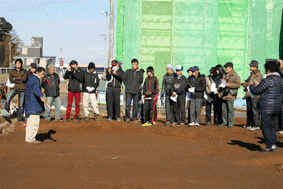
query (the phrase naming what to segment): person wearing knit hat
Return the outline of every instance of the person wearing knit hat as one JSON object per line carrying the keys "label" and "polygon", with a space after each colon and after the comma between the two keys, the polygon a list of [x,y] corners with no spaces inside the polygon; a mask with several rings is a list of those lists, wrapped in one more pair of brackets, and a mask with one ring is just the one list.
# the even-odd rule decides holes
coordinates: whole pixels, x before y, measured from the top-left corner
{"label": "person wearing knit hat", "polygon": [[122,83],[122,77],[124,73],[124,72],[121,67],[121,64],[116,60],[112,60],[111,63],[111,67],[108,68],[106,74],[107,86],[106,93],[106,97],[107,115],[108,113],[107,119],[110,123],[114,118],[117,122],[121,122],[120,115],[120,98]]}
{"label": "person wearing knit hat", "polygon": [[[170,98],[170,97],[172,94],[171,86],[174,78],[176,77],[176,73],[174,72],[174,68],[172,64],[168,64],[166,68],[167,73],[163,76],[162,86],[161,93],[161,106],[165,107],[166,117],[166,121],[165,125],[171,124],[175,121],[173,113],[173,102]],[[164,100],[164,96],[165,98],[165,103]]]}
{"label": "person wearing knit hat", "polygon": [[89,101],[90,101],[93,108],[94,116],[94,120],[97,120],[98,122],[99,111],[97,101],[97,95],[98,95],[97,91],[96,91],[99,85],[100,80],[95,70],[95,64],[92,62],[90,62],[88,66],[88,70],[84,72],[83,77],[83,88],[82,92],[83,100],[83,106],[85,119],[86,121],[89,120]]}

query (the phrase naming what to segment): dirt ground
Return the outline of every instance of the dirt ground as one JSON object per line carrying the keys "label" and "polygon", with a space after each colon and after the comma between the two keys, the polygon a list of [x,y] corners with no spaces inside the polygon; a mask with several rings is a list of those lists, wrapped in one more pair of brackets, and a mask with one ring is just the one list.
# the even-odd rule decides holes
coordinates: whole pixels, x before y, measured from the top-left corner
{"label": "dirt ground", "polygon": [[[44,140],[42,144],[28,144],[24,142],[25,134],[25,129],[20,123],[16,123],[14,132],[7,135],[0,135],[1,146],[0,155],[0,188],[109,188],[184,188],[203,189],[210,188],[214,189],[227,188],[258,188],[283,188],[283,172],[278,171],[283,165],[283,143],[278,142],[279,149],[273,153],[263,153],[259,151],[266,146],[262,142],[262,136],[261,131],[251,132],[241,127],[245,122],[245,118],[235,118],[236,126],[231,129],[214,126],[184,127],[177,127],[165,126],[160,119],[156,126],[146,127],[133,123],[118,122],[108,123],[105,118],[100,118],[99,123],[92,120],[77,122],[73,121],[69,123],[65,121],[60,123],[54,121],[50,122],[41,119],[38,140]],[[47,133],[51,130],[56,131],[55,135]]]}

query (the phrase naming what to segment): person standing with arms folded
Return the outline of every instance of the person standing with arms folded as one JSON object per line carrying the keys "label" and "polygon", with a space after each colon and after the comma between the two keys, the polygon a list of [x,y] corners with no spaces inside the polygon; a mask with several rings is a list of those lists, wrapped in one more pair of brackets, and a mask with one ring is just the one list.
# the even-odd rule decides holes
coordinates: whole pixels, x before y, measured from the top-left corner
{"label": "person standing with arms folded", "polygon": [[[173,102],[173,105],[174,115],[177,122],[177,126],[181,126],[183,127],[186,121],[186,114],[185,109],[186,97],[187,81],[186,77],[182,74],[183,68],[183,66],[177,65],[176,69],[176,73],[177,75],[173,80],[172,84],[171,85],[172,97],[175,98],[177,97],[176,101]],[[173,121],[172,126],[176,126],[176,123],[174,122]]]}
{"label": "person standing with arms folded", "polygon": [[137,59],[133,59],[131,62],[132,64],[132,68],[127,70],[123,75],[123,81],[125,85],[126,102],[126,106],[125,110],[126,116],[125,114],[126,122],[129,123],[130,121],[131,103],[133,100],[133,107],[132,120],[136,123],[138,123],[137,117],[138,111],[138,104],[139,98],[140,88],[143,82],[143,74],[144,74],[139,68],[139,63]]}
{"label": "person standing with arms folded", "polygon": [[74,96],[75,98],[75,113],[76,111],[75,119],[76,121],[80,121],[79,114],[80,116],[80,106],[81,96],[83,77],[83,71],[78,67],[78,63],[74,60],[72,60],[69,65],[70,65],[64,76],[64,79],[69,79],[68,86],[68,102],[66,114],[66,119],[69,123],[70,119],[70,115],[72,107],[73,101]]}
{"label": "person standing with arms folded", "polygon": [[246,98],[247,106],[247,122],[245,126],[245,127],[251,131],[258,130],[260,129],[260,117],[259,113],[258,104],[260,96],[259,95],[253,96],[251,96],[251,95],[247,88],[248,87],[256,81],[256,82],[260,83],[263,77],[259,69],[258,68],[258,62],[254,60],[252,60],[250,64],[250,70],[251,72],[249,77],[248,78],[242,85],[244,88]]}
{"label": "person standing with arms folded", "polygon": [[190,95],[191,99],[190,104],[190,116],[191,124],[190,122],[189,126],[199,126],[200,122],[201,109],[204,95],[204,91],[206,90],[206,83],[205,76],[200,74],[198,66],[194,66],[192,69],[192,76],[189,77],[188,82]]}
{"label": "person standing with arms folded", "polygon": [[93,110],[95,114],[94,119],[98,121],[99,111],[97,102],[96,89],[98,88],[100,80],[97,73],[95,71],[95,64],[92,62],[90,62],[88,66],[88,70],[84,72],[83,77],[83,103],[85,120],[89,120],[89,101],[91,102],[93,109]]}
{"label": "person standing with arms folded", "polygon": [[222,98],[222,113],[223,123],[219,126],[221,127],[225,127],[228,123],[228,128],[232,128],[234,125],[234,101],[236,98],[238,90],[239,87],[240,89],[241,84],[241,80],[239,76],[233,69],[233,63],[229,62],[224,65],[224,66],[226,70],[226,74],[225,75],[224,74],[222,79],[225,81],[226,81],[226,86],[224,90],[219,95],[220,98]]}
{"label": "person standing with arms folded", "polygon": [[51,107],[53,103],[55,107],[55,121],[62,121],[61,117],[61,113],[60,109],[61,107],[60,90],[60,86],[59,88],[60,83],[60,79],[59,75],[55,73],[55,67],[51,65],[48,69],[48,73],[43,77],[42,86],[42,87],[44,90],[45,95],[46,99],[46,103],[48,107],[45,113],[45,119],[50,122],[51,120]]}
{"label": "person standing with arms folded", "polygon": [[163,106],[164,104],[163,99],[164,101],[164,95],[166,95],[165,98],[165,105],[166,117],[166,121],[165,125],[168,125],[173,123],[174,122],[175,122],[173,110],[173,102],[170,98],[171,94],[172,96],[171,86],[174,78],[177,76],[175,72],[172,64],[168,64],[166,68],[167,73],[163,76],[162,86],[161,99]]}
{"label": "person standing with arms folded", "polygon": [[116,117],[116,121],[119,122],[121,122],[120,115],[120,98],[122,82],[122,79],[124,72],[121,67],[117,60],[112,60],[111,67],[108,68],[106,75],[107,84],[106,95],[107,108],[108,120],[109,121],[111,122],[114,118],[114,116]]}
{"label": "person standing with arms folded", "polygon": [[45,73],[45,69],[41,67],[38,67],[35,74],[31,76],[26,85],[26,89],[25,90],[26,94],[25,101],[25,112],[27,116],[26,131],[25,141],[28,143],[35,144],[40,144],[41,142],[36,140],[35,137],[38,131],[40,119],[40,114],[44,112],[44,105],[45,99],[41,91],[41,86],[40,82],[43,77]]}
{"label": "person standing with arms folded", "polygon": [[23,65],[22,59],[16,59],[15,62],[15,68],[11,70],[9,76],[9,80],[11,84],[13,84],[15,85],[11,88],[6,100],[5,107],[6,112],[7,110],[7,114],[4,115],[4,117],[9,117],[10,108],[10,104],[15,95],[18,95],[18,102],[17,115],[17,119],[20,123],[21,122],[23,121],[22,117],[24,100],[25,96],[25,91],[26,83],[28,79],[28,76],[27,71],[22,68],[22,63]]}

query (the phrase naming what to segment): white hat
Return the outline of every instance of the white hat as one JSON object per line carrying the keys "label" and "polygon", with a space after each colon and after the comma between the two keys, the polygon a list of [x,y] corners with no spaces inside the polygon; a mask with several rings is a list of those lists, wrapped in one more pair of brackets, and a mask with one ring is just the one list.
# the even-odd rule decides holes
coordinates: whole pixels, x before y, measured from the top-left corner
{"label": "white hat", "polygon": [[167,65],[166,69],[170,69],[173,70],[173,65],[171,64],[167,64]]}
{"label": "white hat", "polygon": [[176,70],[177,71],[183,70],[183,66],[177,65]]}

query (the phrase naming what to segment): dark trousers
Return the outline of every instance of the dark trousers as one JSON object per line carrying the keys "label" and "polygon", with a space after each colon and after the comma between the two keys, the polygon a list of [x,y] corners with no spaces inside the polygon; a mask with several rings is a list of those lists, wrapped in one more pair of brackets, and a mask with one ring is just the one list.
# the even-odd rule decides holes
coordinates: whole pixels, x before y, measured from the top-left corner
{"label": "dark trousers", "polygon": [[174,102],[170,99],[170,95],[166,95],[165,98],[165,102],[166,118],[166,122],[170,122],[170,123],[175,121],[174,118],[173,108],[173,104]]}
{"label": "dark trousers", "polygon": [[137,118],[138,110],[138,106],[139,94],[136,94],[126,93],[126,105],[125,112],[126,120],[129,119],[130,119],[131,105],[132,99],[133,101],[133,107],[132,120],[136,120]]}
{"label": "dark trousers", "polygon": [[184,94],[182,94],[177,97],[177,102],[173,102],[174,115],[178,125],[179,124],[181,123],[179,122],[185,123],[186,121],[185,105],[186,99],[186,95]]}
{"label": "dark trousers", "polygon": [[191,123],[190,112],[190,100],[187,100],[187,104],[188,114],[188,119],[187,117],[188,123]]}
{"label": "dark trousers", "polygon": [[260,117],[258,107],[257,103],[258,105],[259,100],[260,99],[256,98],[247,97],[246,101],[247,103],[247,125],[256,127],[260,127]]}
{"label": "dark trousers", "polygon": [[113,119],[116,115],[116,118],[120,118],[120,98],[121,88],[109,87],[107,87],[106,94],[107,110],[108,118],[109,118]]}
{"label": "dark trousers", "polygon": [[151,99],[147,100],[145,100],[144,103],[144,122],[147,122],[152,123],[153,110],[154,106],[154,101]]}
{"label": "dark trousers", "polygon": [[278,126],[277,130],[280,131],[282,131],[283,129],[283,120],[282,122],[283,116],[283,105],[281,108],[281,111],[278,116]]}
{"label": "dark trousers", "polygon": [[262,113],[261,111],[261,127],[265,142],[265,143],[268,149],[269,148],[276,143],[277,139],[276,138],[276,123],[278,116],[278,114],[272,114]]}
{"label": "dark trousers", "polygon": [[200,117],[201,113],[202,101],[204,100],[200,99],[191,99],[190,102],[190,116],[191,122],[198,123],[199,125],[200,121]]}
{"label": "dark trousers", "polygon": [[[208,102],[210,101],[206,101],[206,116],[205,121],[206,123],[210,122],[211,124],[211,114],[212,104],[214,104],[213,101]],[[215,108],[214,109],[215,111]]]}
{"label": "dark trousers", "polygon": [[216,95],[215,98],[214,105],[213,103],[214,107],[214,124],[221,124],[223,123],[222,114],[222,99],[217,96],[219,95]]}
{"label": "dark trousers", "polygon": [[223,124],[234,125],[234,100],[222,100],[222,114]]}

